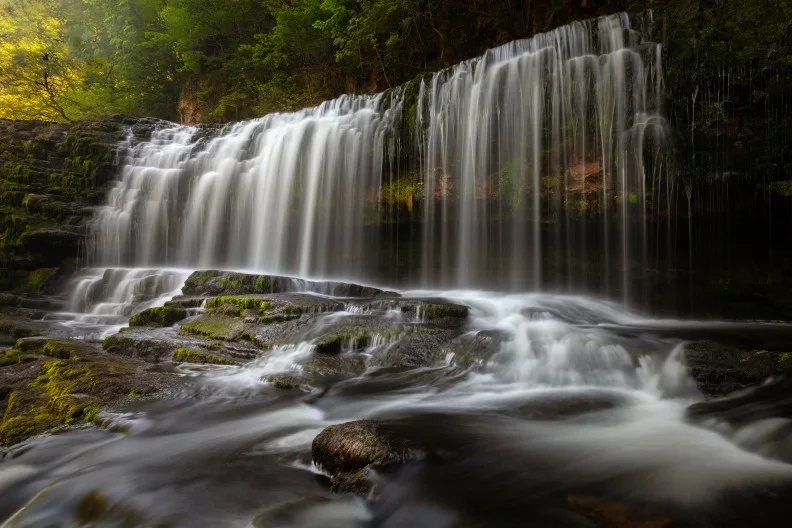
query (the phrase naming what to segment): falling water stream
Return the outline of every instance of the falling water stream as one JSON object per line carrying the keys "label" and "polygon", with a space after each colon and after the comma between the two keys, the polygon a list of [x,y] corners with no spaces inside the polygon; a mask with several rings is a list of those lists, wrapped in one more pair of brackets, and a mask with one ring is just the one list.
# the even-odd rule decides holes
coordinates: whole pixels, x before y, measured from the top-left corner
{"label": "falling water stream", "polygon": [[[653,18],[616,15],[574,24],[506,46],[423,80],[413,106],[402,89],[374,96],[344,96],[314,108],[211,129],[163,124],[146,141],[126,140],[119,178],[95,219],[90,265],[74,278],[68,312],[52,316],[84,338],[98,338],[118,330],[135,311],[160,304],[177,294],[192,269],[249,270],[296,277],[388,283],[379,271],[395,255],[382,256],[375,227],[385,214],[379,192],[408,172],[422,190],[422,234],[415,272],[397,287],[404,299],[440,298],[470,307],[460,341],[484,339],[494,347],[487,359],[464,364],[458,347],[430,366],[384,368],[379,358],[397,354],[405,336],[382,335],[359,353],[365,368],[319,390],[276,391],[261,379],[269,374],[300,373],[303,359],[316,353],[314,338],[270,348],[244,366],[174,366],[175,375],[191,379],[188,387],[168,401],[140,402],[126,414],[107,417],[119,428],[86,428],[32,440],[11,450],[0,467],[0,517],[8,527],[79,526],[80,505],[93,493],[101,493],[107,526],[588,526],[563,515],[556,497],[583,492],[642,505],[689,526],[743,526],[759,490],[788,491],[792,482],[786,419],[732,426],[717,422],[693,423],[686,416],[687,406],[704,399],[684,366],[684,342],[673,331],[686,325],[716,332],[707,324],[652,320],[623,306],[634,280],[646,267],[649,225],[646,197],[669,202],[661,100],[663,88],[660,46],[648,39]],[[393,420],[421,441],[461,450],[463,457],[450,464],[423,463],[379,476],[379,501],[329,493],[321,470],[311,463],[311,441],[327,425],[372,418]],[[346,304],[343,310],[313,317],[316,329],[374,316],[391,324],[414,324],[400,311],[356,307],[355,300],[332,298]],[[583,290],[588,277],[572,268],[576,260],[594,261],[606,278],[592,289],[615,302],[570,293]],[[570,294],[543,293],[549,276],[565,278],[557,289]],[[412,125],[413,146],[399,141],[402,123]]]}

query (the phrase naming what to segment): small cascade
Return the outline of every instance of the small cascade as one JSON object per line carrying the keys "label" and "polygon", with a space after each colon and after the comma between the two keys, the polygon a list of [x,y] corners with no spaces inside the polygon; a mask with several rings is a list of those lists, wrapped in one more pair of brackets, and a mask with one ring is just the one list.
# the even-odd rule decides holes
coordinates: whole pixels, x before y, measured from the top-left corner
{"label": "small cascade", "polygon": [[179,293],[190,272],[185,270],[163,270],[140,268],[86,268],[72,280],[70,288],[72,292],[66,313],[57,314],[58,318],[65,319],[64,323],[80,335],[91,338],[103,337],[126,325],[132,313],[160,305]]}

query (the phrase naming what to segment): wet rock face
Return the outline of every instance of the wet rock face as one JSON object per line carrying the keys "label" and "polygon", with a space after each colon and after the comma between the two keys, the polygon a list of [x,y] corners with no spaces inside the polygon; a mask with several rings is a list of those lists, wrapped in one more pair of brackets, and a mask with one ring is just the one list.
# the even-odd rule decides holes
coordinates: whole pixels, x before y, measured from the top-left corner
{"label": "wet rock face", "polygon": [[792,373],[792,353],[760,349],[742,348],[720,344],[712,341],[696,341],[685,346],[685,357],[691,377],[695,380],[700,390],[705,394],[711,396],[720,396],[759,385],[772,376]]}
{"label": "wet rock face", "polygon": [[187,280],[183,289],[184,295],[203,296],[235,295],[240,294],[261,294],[295,292],[308,292],[339,297],[360,297],[399,296],[394,292],[387,292],[381,289],[354,284],[331,281],[309,281],[301,279],[268,275],[257,275],[210,270],[194,272]]}

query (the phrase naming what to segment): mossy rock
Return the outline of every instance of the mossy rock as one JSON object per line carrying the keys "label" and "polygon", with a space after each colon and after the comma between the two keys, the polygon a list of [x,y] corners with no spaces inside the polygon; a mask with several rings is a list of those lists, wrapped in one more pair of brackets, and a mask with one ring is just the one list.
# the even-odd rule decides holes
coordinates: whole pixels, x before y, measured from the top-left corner
{"label": "mossy rock", "polygon": [[133,315],[128,322],[131,327],[140,326],[167,327],[171,326],[187,317],[187,311],[183,308],[163,306],[147,309]]}
{"label": "mossy rock", "polygon": [[211,311],[237,317],[242,316],[247,316],[256,317],[262,312],[268,310],[271,306],[270,302],[259,297],[251,296],[219,296],[207,300],[206,305],[207,309]]}
{"label": "mossy rock", "polygon": [[34,435],[56,427],[91,421],[100,408],[102,400],[108,396],[107,390],[112,391],[112,378],[129,373],[132,367],[127,364],[114,362],[102,363],[76,358],[71,359],[53,359],[42,362],[35,379],[26,386],[14,391],[9,397],[0,425],[0,442],[9,445],[16,443]]}
{"label": "mossy rock", "polygon": [[194,349],[183,348],[179,348],[174,355],[174,361],[179,362],[222,365],[233,365],[234,362],[226,358],[214,355],[209,353]]}
{"label": "mossy rock", "polygon": [[244,324],[241,320],[220,314],[209,313],[189,321],[182,324],[181,329],[181,334],[205,337],[212,339],[232,341],[243,338],[244,334]]}
{"label": "mossy rock", "polygon": [[154,363],[169,359],[175,352],[178,346],[171,340],[151,338],[147,335],[136,334],[137,330],[107,336],[103,342],[103,348],[107,353],[135,358]]}
{"label": "mossy rock", "polygon": [[300,377],[291,375],[271,375],[266,377],[262,380],[278,389],[289,390],[302,387],[303,381]]}
{"label": "mossy rock", "polygon": [[337,355],[321,354],[317,354],[302,361],[300,365],[303,371],[313,383],[320,383],[347,379],[361,375],[366,370],[366,358],[361,354],[341,354]]}
{"label": "mossy rock", "polygon": [[274,292],[272,277],[255,275],[208,270],[195,272],[188,277],[182,290],[184,295],[211,296],[225,296],[251,294],[265,294]]}
{"label": "mossy rock", "polygon": [[58,359],[65,359],[78,358],[90,349],[90,346],[82,342],[66,339],[58,339],[43,337],[20,338],[16,343],[14,348],[19,351],[26,354],[36,354],[50,357]]}
{"label": "mossy rock", "polygon": [[355,284],[330,281],[309,281],[287,277],[268,275],[259,275],[210,270],[194,272],[186,281],[182,291],[185,296],[216,296],[269,294],[308,291],[341,297],[375,297],[384,296],[399,297],[398,293]]}
{"label": "mossy rock", "polygon": [[177,296],[170,300],[165,303],[165,306],[169,307],[182,308],[188,309],[191,308],[197,308],[201,307],[206,299],[203,297],[197,297]]}
{"label": "mossy rock", "polygon": [[46,329],[46,325],[36,321],[33,321],[25,317],[4,316],[0,317],[0,336],[7,336],[14,340],[21,338],[42,335]]}
{"label": "mossy rock", "polygon": [[373,421],[361,420],[330,426],[324,429],[312,442],[312,459],[317,466],[333,475],[356,472],[370,466],[375,467],[393,463],[402,463],[413,458],[409,442],[395,436],[379,423]]}
{"label": "mossy rock", "polygon": [[370,477],[370,472],[366,469],[361,469],[356,471],[340,473],[332,476],[330,486],[330,490],[335,493],[347,493],[365,497],[369,495],[374,486],[374,482]]}
{"label": "mossy rock", "polygon": [[12,348],[7,350],[0,352],[0,368],[23,363],[35,361],[36,359],[35,355],[13,348]]}

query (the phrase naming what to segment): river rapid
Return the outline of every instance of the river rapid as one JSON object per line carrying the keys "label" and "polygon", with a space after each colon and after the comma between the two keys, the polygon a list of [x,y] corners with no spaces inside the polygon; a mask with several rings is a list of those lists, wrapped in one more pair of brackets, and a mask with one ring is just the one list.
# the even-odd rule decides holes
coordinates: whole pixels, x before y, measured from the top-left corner
{"label": "river rapid", "polygon": [[[792,448],[784,398],[759,396],[740,407],[747,420],[730,420],[728,411],[718,417],[689,415],[690,406],[705,400],[686,369],[684,334],[694,329],[713,338],[730,325],[651,320],[608,302],[581,297],[540,294],[501,294],[473,291],[405,292],[404,297],[440,298],[471,307],[458,339],[468,344],[429,366],[377,362],[385,354],[399,355],[400,335],[373,339],[366,349],[338,356],[361,355],[366,366],[363,372],[312,387],[283,391],[261,380],[271,374],[300,374],[300,360],[317,353],[314,339],[270,349],[242,366],[171,365],[174,375],[190,378],[184,390],[167,400],[138,402],[124,414],[106,415],[106,428],[89,426],[29,440],[6,451],[0,464],[0,515],[6,527],[117,526],[199,527],[330,526],[718,526],[779,525],[789,518]],[[329,492],[327,475],[312,462],[311,442],[326,426],[362,419],[384,420],[423,447],[410,463],[367,471],[376,486],[367,497]],[[649,520],[596,523],[568,507],[575,496],[628,505]],[[329,329],[373,314],[348,307],[313,318],[313,328]],[[411,324],[399,310],[378,309],[376,318],[394,324]],[[788,332],[785,326],[756,325],[755,335]],[[486,339],[490,353],[481,353],[481,339]],[[751,406],[764,411],[752,419]],[[475,359],[461,361],[467,352]]]}

